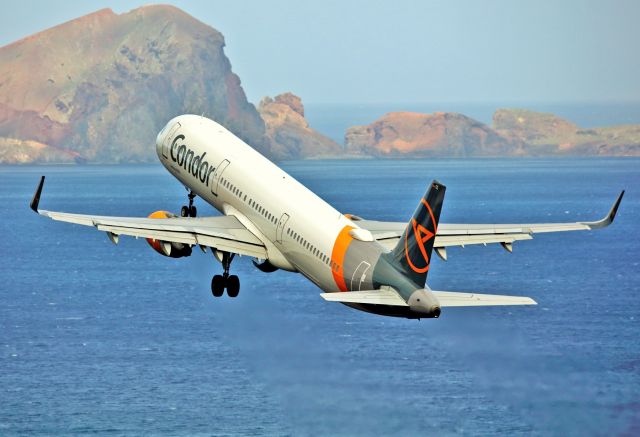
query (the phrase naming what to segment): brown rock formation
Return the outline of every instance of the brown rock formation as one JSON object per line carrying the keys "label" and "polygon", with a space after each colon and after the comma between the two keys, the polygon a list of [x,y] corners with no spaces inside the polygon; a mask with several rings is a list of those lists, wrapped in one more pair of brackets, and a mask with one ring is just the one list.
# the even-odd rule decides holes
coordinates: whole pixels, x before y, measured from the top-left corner
{"label": "brown rock formation", "polygon": [[523,153],[523,144],[520,140],[507,138],[482,123],[460,114],[448,113],[423,114],[407,112],[388,113],[370,125],[353,127],[347,130],[345,137],[347,151],[351,153],[360,153],[364,155],[384,156],[449,157],[492,156],[519,155]]}
{"label": "brown rock formation", "polygon": [[640,126],[636,125],[601,128],[583,129],[574,124],[552,114],[542,113],[519,109],[498,109],[493,116],[493,125],[497,132],[514,140],[520,140],[527,144],[527,153],[535,155],[544,154],[581,155],[640,156]]}
{"label": "brown rock formation", "polygon": [[278,104],[282,104],[287,106],[302,117],[305,117],[304,111],[304,107],[302,103],[301,98],[289,92],[274,96],[274,103]]}
{"label": "brown rock formation", "polygon": [[266,134],[271,142],[271,156],[277,159],[296,159],[305,158],[338,157],[343,154],[343,148],[332,140],[309,127],[304,115],[304,108],[300,98],[290,93],[286,93],[276,96],[275,98],[265,97],[261,102],[258,109],[266,125]]}
{"label": "brown rock formation", "polygon": [[36,141],[25,140],[21,140],[10,138],[0,138],[0,163],[11,164],[46,163],[61,163],[82,161],[82,157],[78,153],[67,150],[61,150]]}
{"label": "brown rock formation", "polygon": [[[147,6],[119,15],[105,9],[60,25],[0,48],[0,162],[26,162],[59,158],[66,161],[79,158],[97,162],[147,161],[156,159],[153,144],[157,133],[170,118],[181,113],[205,114],[223,124],[263,152],[267,151],[263,122],[253,105],[247,102],[238,77],[231,70],[230,63],[223,51],[224,39],[219,32],[172,6]],[[11,148],[19,145],[21,152],[12,154]]]}

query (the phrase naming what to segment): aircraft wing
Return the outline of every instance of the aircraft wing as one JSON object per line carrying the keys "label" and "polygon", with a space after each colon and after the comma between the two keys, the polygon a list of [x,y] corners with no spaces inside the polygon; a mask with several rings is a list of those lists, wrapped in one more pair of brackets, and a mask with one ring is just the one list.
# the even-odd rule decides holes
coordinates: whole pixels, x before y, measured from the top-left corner
{"label": "aircraft wing", "polygon": [[214,248],[222,251],[264,259],[268,258],[264,244],[235,217],[231,216],[220,216],[196,218],[177,217],[162,219],[104,216],[77,214],[42,210],[38,208],[44,180],[43,176],[30,205],[32,210],[43,216],[60,221],[94,227],[98,230],[106,232],[111,240],[116,244],[120,235],[148,238],[169,242],[173,242]]}
{"label": "aircraft wing", "polygon": [[[603,228],[611,224],[615,217],[624,193],[622,190],[608,214],[600,220],[588,222],[550,223],[526,224],[451,224],[443,223],[438,226],[434,247],[439,255],[446,259],[444,248],[451,246],[461,246],[477,244],[501,243],[507,250],[512,251],[512,245],[514,241],[533,239],[533,234],[540,233],[587,230]],[[357,219],[357,225],[370,231],[376,240],[390,249],[394,248],[401,237],[407,225],[405,222],[386,222]]]}

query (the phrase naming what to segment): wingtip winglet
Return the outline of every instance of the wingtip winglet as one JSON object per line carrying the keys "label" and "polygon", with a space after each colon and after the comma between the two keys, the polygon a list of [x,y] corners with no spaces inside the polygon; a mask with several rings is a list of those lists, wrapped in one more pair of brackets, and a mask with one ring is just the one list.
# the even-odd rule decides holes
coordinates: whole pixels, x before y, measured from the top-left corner
{"label": "wingtip winglet", "polygon": [[625,190],[622,190],[613,206],[612,207],[608,215],[609,223],[613,222],[620,204],[625,193]]}
{"label": "wingtip winglet", "polygon": [[625,193],[623,189],[612,206],[609,212],[605,217],[600,220],[593,222],[584,222],[583,224],[587,225],[591,229],[597,229],[605,227],[610,225],[614,220],[616,216],[623,197]]}
{"label": "wingtip winglet", "polygon": [[33,197],[30,203],[30,207],[34,212],[39,213],[38,208],[42,191],[45,179],[45,178],[44,174],[41,178]]}

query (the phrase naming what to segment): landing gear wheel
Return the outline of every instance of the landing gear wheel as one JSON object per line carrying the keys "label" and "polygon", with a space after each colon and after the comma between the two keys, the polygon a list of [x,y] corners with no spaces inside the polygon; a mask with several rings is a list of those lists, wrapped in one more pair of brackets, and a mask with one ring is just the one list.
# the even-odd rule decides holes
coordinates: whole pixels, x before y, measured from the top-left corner
{"label": "landing gear wheel", "polygon": [[230,275],[227,279],[226,283],[227,293],[229,297],[234,298],[238,296],[240,289],[240,282],[238,276],[234,275]]}
{"label": "landing gear wheel", "polygon": [[181,211],[181,217],[196,217],[197,213],[197,208],[193,205],[196,195],[193,191],[189,191],[188,198],[189,202],[188,206],[182,206]]}
{"label": "landing gear wheel", "polygon": [[211,287],[213,296],[218,297],[222,296],[226,287],[227,293],[229,297],[234,298],[238,296],[240,289],[240,283],[239,278],[235,275],[230,275],[229,271],[231,263],[235,256],[235,254],[227,252],[223,252],[219,253],[214,250],[213,252],[215,256],[219,257],[221,255],[221,261],[223,268],[223,275],[216,275],[212,278]]}
{"label": "landing gear wheel", "polygon": [[225,281],[223,276],[221,275],[216,275],[212,277],[211,286],[211,291],[213,296],[216,297],[220,297],[223,295],[225,286]]}

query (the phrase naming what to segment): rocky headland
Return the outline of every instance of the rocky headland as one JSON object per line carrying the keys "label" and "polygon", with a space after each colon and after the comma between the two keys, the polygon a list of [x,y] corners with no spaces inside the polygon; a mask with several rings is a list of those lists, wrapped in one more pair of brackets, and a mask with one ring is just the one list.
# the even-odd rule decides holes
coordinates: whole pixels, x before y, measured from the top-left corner
{"label": "rocky headland", "polygon": [[571,155],[594,156],[600,155],[615,156],[640,156],[640,125],[628,125],[594,128],[582,128],[570,122],[552,114],[536,112],[522,109],[499,109],[493,115],[493,128],[499,133],[507,138],[521,141],[526,144],[527,154],[532,155]]}
{"label": "rocky headland", "polygon": [[380,157],[480,157],[569,155],[590,156],[596,155],[619,156],[640,156],[640,125],[585,129],[554,115],[519,109],[498,109],[493,116],[493,127],[457,113],[444,113],[424,114],[408,112],[389,113],[368,125],[349,128],[345,135],[346,153]]}
{"label": "rocky headland", "polygon": [[304,117],[304,107],[300,98],[290,93],[283,93],[274,98],[264,97],[257,108],[266,126],[266,134],[271,144],[271,156],[276,159],[327,158],[341,157],[343,153],[343,147],[327,137],[312,129]]}
{"label": "rocky headland", "polygon": [[458,113],[444,113],[424,114],[408,112],[394,112],[385,115],[367,126],[356,126],[347,130],[345,137],[346,150],[351,153],[381,157],[459,157],[482,156],[511,156],[524,154],[524,143],[516,138],[507,138],[483,123]]}
{"label": "rocky headland", "polygon": [[49,29],[0,48],[0,162],[11,163],[44,162],[147,162],[155,159],[153,143],[157,133],[171,117],[185,113],[204,114],[224,124],[263,153],[269,153],[269,143],[265,136],[265,126],[255,107],[247,101],[238,76],[232,72],[230,63],[224,52],[224,38],[219,32],[172,6],[146,6],[121,15],[105,9]]}

